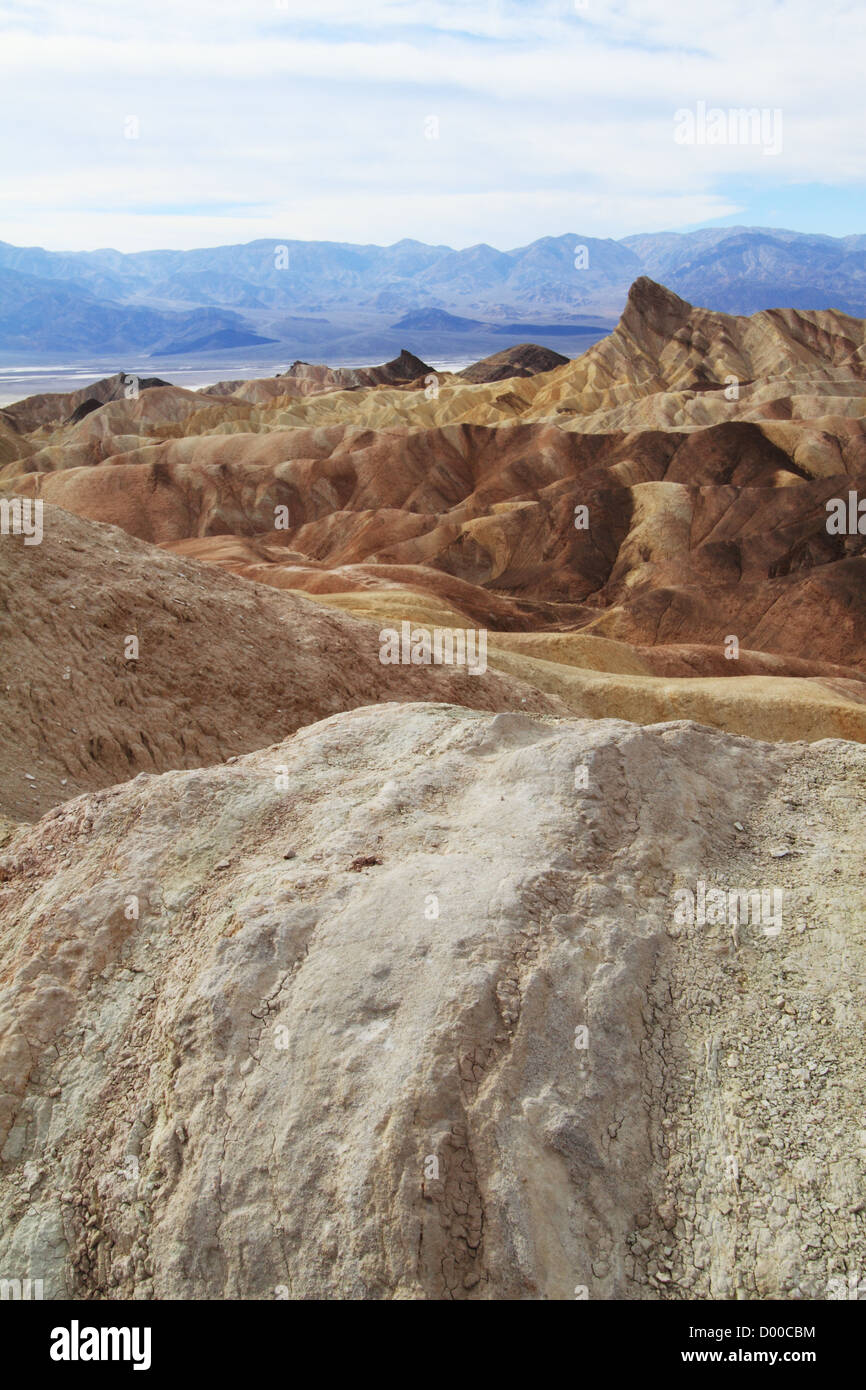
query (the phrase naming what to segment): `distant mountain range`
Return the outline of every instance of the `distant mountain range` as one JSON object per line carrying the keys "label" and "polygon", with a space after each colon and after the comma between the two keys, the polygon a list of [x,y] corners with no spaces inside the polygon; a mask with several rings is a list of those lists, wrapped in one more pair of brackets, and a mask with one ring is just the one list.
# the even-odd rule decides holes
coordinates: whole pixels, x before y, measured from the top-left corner
{"label": "distant mountain range", "polygon": [[57,253],[0,242],[0,355],[21,360],[47,353],[101,355],[128,352],[167,359],[263,349],[261,356],[365,357],[395,351],[408,328],[423,355],[494,351],[503,334],[555,340],[562,351],[580,352],[619,317],[631,283],[645,273],[699,306],[745,315],[769,307],[832,308],[866,317],[866,236],[833,237],[770,229],[736,227],[601,240],[570,234],[545,238],[507,252],[483,244],[462,250],[405,240],[388,247],[339,243],[261,240],[242,245],[183,251]]}

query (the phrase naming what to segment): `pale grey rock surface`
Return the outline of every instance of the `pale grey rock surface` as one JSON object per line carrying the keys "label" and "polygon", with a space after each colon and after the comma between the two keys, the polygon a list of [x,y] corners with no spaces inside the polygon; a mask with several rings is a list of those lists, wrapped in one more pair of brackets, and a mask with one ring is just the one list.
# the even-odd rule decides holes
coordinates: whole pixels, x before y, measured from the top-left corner
{"label": "pale grey rock surface", "polygon": [[[359,708],[303,729],[284,742],[215,767],[164,773],[80,796],[12,835],[0,858],[0,1276],[43,1278],[46,1297],[147,1298],[540,1299],[827,1298],[829,1281],[866,1268],[866,1124],[863,1113],[865,748],[840,741],[773,746],[683,723],[643,727],[414,704]],[[677,924],[674,891],[702,881],[717,887],[784,891],[783,927]]]}

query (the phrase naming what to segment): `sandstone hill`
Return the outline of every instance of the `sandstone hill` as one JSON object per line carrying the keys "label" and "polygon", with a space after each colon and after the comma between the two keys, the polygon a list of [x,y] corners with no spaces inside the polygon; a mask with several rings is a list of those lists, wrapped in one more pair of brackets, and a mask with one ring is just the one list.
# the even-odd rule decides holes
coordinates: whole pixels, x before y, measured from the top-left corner
{"label": "sandstone hill", "polygon": [[44,538],[39,546],[26,546],[20,536],[0,537],[0,702],[7,736],[0,745],[0,815],[29,820],[78,794],[146,773],[205,765],[276,742],[301,726],[343,709],[382,701],[441,698],[489,710],[520,709],[566,713],[569,706],[518,679],[496,673],[474,674],[457,667],[381,665],[379,626],[308,602],[304,597],[252,583],[138,542],[116,528],[95,524],[50,506],[44,511]]}
{"label": "sandstone hill", "polygon": [[521,344],[490,356],[463,369],[456,374],[460,379],[472,383],[492,382],[515,377],[526,377],[553,370],[566,363],[569,359],[552,350],[531,343]]}
{"label": "sandstone hill", "polygon": [[112,401],[133,398],[129,394],[169,385],[157,377],[140,377],[123,371],[114,375],[68,393],[45,393],[30,397],[6,407],[5,414],[17,428],[25,432],[36,430],[41,426],[61,426],[71,423],[77,423],[76,414],[84,408],[98,408]]}
{"label": "sandstone hill", "polygon": [[430,367],[404,348],[398,357],[380,366],[368,368],[330,368],[326,366],[297,361],[287,371],[266,379],[223,381],[201,389],[201,393],[207,395],[226,396],[249,401],[255,404],[267,404],[283,398],[305,397],[338,391],[355,390],[385,385],[400,386],[418,382],[432,371]]}
{"label": "sandstone hill", "polygon": [[[38,1270],[47,1298],[608,1299],[820,1299],[866,1261],[863,1212],[864,786],[866,751],[849,743],[767,745],[677,722],[643,730],[622,722],[541,719],[423,704],[349,710],[228,765],[148,776],[71,800],[10,839],[0,869],[0,1268]],[[686,905],[699,886],[768,895],[748,921],[689,922]]]}

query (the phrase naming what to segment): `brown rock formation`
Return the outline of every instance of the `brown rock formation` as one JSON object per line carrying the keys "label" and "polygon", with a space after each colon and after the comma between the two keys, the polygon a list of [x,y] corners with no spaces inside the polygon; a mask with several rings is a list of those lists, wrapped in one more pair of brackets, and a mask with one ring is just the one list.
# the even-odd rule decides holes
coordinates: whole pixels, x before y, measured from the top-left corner
{"label": "brown rock formation", "polygon": [[276,742],[299,727],[342,709],[384,700],[441,699],[481,708],[567,712],[565,703],[515,679],[490,671],[476,675],[455,666],[381,665],[378,626],[167,553],[53,507],[45,507],[43,543],[27,547],[17,535],[0,538],[0,644],[4,727],[10,732],[0,745],[0,814],[29,820],[81,791],[172,768],[202,766]]}

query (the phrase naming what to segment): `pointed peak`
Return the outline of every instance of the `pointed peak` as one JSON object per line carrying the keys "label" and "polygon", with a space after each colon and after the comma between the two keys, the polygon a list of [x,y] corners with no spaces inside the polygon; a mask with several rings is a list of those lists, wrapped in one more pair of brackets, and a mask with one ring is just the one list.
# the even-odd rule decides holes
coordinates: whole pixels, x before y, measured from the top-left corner
{"label": "pointed peak", "polygon": [[666,337],[671,335],[688,317],[693,311],[693,306],[666,287],[643,275],[631,284],[626,305],[618,325],[634,334],[641,330],[654,332]]}
{"label": "pointed peak", "polygon": [[395,375],[407,380],[414,380],[419,376],[430,372],[431,368],[409,350],[404,347],[397,358],[385,364],[383,370],[389,370]]}
{"label": "pointed peak", "polygon": [[693,306],[665,286],[646,276],[641,276],[634,281],[629,289],[628,303],[634,305],[642,314],[659,310],[679,313],[690,312]]}

